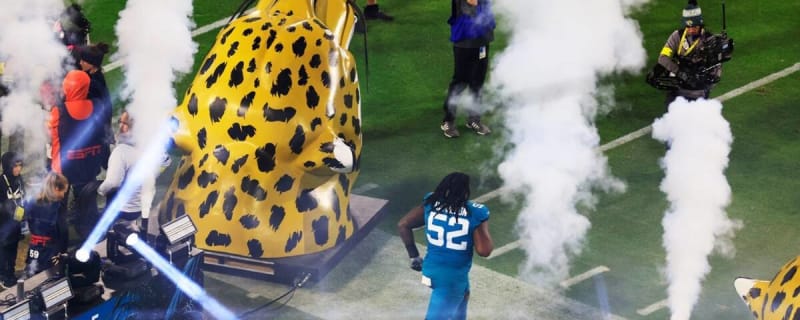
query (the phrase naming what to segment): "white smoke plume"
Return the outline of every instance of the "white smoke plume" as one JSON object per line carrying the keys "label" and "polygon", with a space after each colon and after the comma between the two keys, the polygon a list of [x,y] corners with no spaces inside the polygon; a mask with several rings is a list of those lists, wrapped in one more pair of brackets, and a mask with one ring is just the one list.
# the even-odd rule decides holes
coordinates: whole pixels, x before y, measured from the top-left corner
{"label": "white smoke plume", "polygon": [[24,132],[24,156],[27,168],[44,168],[44,153],[47,136],[45,124],[50,107],[49,103],[41,101],[40,90],[47,82],[55,93],[60,92],[62,76],[64,72],[62,63],[67,56],[67,50],[57,39],[53,26],[64,7],[62,0],[32,0],[28,1],[0,0],[0,62],[6,63],[2,77],[4,84],[11,89],[9,95],[0,99],[0,112],[2,112],[2,130],[4,136],[9,136],[14,132]]}
{"label": "white smoke plume", "polygon": [[689,319],[701,291],[701,283],[711,269],[707,258],[714,250],[726,256],[732,256],[734,252],[732,241],[735,231],[742,227],[741,221],[729,219],[725,210],[731,199],[731,189],[724,174],[733,137],[728,123],[722,116],[722,106],[719,101],[702,99],[689,103],[681,97],[670,105],[668,113],[653,123],[653,137],[671,145],[661,163],[666,173],[660,187],[667,196],[670,206],[661,222],[664,228],[663,245],[667,252],[665,273],[668,281],[668,300],[673,320]]}
{"label": "white smoke plume", "polygon": [[637,22],[625,16],[632,1],[608,0],[583,1],[579,0],[550,1],[546,0],[495,0],[494,11],[502,17],[510,30],[508,47],[496,56],[490,85],[504,101],[504,111],[512,149],[498,168],[506,186],[524,196],[524,203],[518,221],[518,231],[526,259],[520,270],[521,276],[539,283],[551,285],[568,275],[570,256],[580,253],[590,222],[576,207],[591,209],[594,203],[593,187],[622,191],[625,185],[609,175],[606,158],[598,151],[599,137],[594,122],[598,109],[597,96],[607,97],[608,93],[598,91],[598,80],[605,75],[622,72],[638,72],[645,64],[646,56]]}
{"label": "white smoke plume", "polygon": [[132,129],[137,146],[143,147],[153,141],[158,133],[164,130],[164,125],[170,111],[178,104],[173,85],[179,75],[189,73],[193,65],[193,58],[198,46],[192,39],[191,33],[194,23],[191,18],[193,8],[191,0],[128,0],[124,10],[120,12],[120,17],[115,28],[118,40],[118,51],[113,57],[123,62],[125,81],[121,96],[128,99],[129,103],[126,109],[136,121]]}

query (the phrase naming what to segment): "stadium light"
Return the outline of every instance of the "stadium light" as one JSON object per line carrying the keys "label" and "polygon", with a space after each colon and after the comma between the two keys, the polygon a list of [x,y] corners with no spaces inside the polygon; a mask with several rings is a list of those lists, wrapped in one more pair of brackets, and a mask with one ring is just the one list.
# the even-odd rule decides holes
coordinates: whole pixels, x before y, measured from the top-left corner
{"label": "stadium light", "polygon": [[165,235],[171,246],[180,242],[193,235],[197,232],[197,229],[188,215],[184,215],[168,223],[164,224],[161,228],[162,233]]}
{"label": "stadium light", "polygon": [[44,302],[45,310],[50,310],[54,307],[64,304],[73,297],[73,293],[69,283],[68,278],[66,277],[59,280],[54,284],[44,288],[41,291],[43,302]]}
{"label": "stadium light", "polygon": [[30,300],[26,299],[8,308],[0,313],[0,319],[7,320],[26,320],[31,318],[30,304]]}

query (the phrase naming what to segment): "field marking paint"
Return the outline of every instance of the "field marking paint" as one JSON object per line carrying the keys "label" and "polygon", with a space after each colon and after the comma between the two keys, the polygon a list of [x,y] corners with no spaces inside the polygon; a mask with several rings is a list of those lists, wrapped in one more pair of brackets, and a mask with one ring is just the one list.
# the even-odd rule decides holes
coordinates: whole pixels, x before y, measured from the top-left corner
{"label": "field marking paint", "polygon": [[[800,70],[800,62],[775,73],[769,75],[763,78],[756,80],[736,89],[730,91],[720,96],[713,98],[721,102],[729,100],[742,94],[780,79]],[[597,149],[604,152],[620,146],[648,134],[652,131],[651,125],[644,127],[607,143]],[[494,253],[486,259],[491,259],[520,247],[519,239],[508,244],[502,246],[496,250],[497,254]],[[487,201],[492,199],[501,193],[502,188],[489,192],[477,198],[483,201]]]}
{"label": "field marking paint", "polygon": [[353,189],[352,192],[354,193],[361,194],[368,191],[375,189],[379,187],[379,185],[374,183],[367,183],[367,184],[359,186],[359,187]]}
{"label": "field marking paint", "polygon": [[[202,26],[196,29],[191,32],[191,36],[194,37],[207,33],[223,26],[227,24],[231,17],[227,17],[218,20],[207,25]],[[124,64],[121,60],[116,60],[107,64],[102,68],[104,72],[109,72],[118,68]],[[242,15],[244,15],[253,10],[249,10]]]}
{"label": "field marking paint", "polygon": [[644,308],[640,309],[636,311],[638,315],[646,316],[651,314],[659,310],[667,307],[668,305],[668,301],[669,300],[666,299],[659,301],[648,306]]}
{"label": "field marking paint", "polygon": [[567,289],[572,286],[576,284],[591,278],[596,275],[607,272],[611,270],[606,266],[602,265],[597,267],[596,267],[574,277],[564,280],[560,282],[560,286],[565,289]]}

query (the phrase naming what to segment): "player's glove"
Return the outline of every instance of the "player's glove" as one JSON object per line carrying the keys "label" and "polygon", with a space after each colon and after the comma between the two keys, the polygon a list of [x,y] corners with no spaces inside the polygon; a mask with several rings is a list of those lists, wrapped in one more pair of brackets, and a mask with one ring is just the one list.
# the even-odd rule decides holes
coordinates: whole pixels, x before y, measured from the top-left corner
{"label": "player's glove", "polygon": [[410,268],[416,271],[421,271],[422,269],[423,260],[422,258],[418,256],[419,257],[410,258]]}

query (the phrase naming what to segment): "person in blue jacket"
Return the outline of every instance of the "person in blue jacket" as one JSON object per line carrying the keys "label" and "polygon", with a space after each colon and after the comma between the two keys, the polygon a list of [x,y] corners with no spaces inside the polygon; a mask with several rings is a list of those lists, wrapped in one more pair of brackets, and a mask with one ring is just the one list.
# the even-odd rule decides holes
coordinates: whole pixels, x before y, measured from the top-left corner
{"label": "person in blue jacket", "polygon": [[[468,175],[458,172],[453,172],[444,177],[435,190],[425,196],[422,204],[409,211],[398,223],[398,230],[410,259],[410,267],[417,271],[422,271],[422,283],[430,287],[432,291],[426,316],[427,320],[444,319],[466,319],[467,305],[470,291],[468,275],[472,265],[473,251],[484,257],[489,256],[494,248],[488,226],[489,210],[485,205],[469,200],[470,192],[470,179]],[[412,230],[422,226],[426,228],[427,252],[424,261],[420,256],[415,244]]]}

